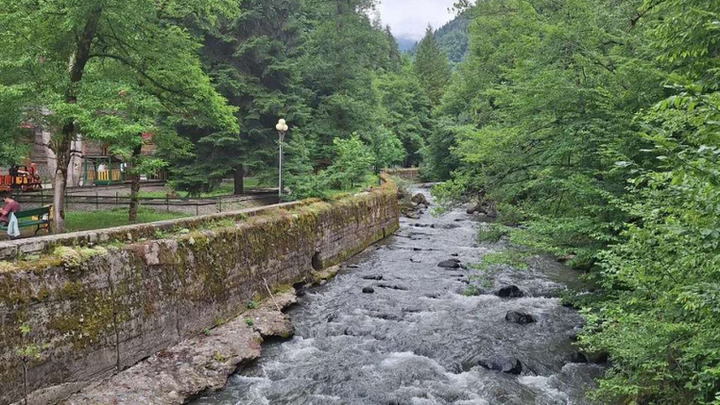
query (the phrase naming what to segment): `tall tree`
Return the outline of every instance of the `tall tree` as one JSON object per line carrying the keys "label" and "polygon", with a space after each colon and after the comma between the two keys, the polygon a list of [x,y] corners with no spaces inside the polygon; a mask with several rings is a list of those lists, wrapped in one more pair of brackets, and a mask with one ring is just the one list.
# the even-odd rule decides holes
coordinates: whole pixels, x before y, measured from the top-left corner
{"label": "tall tree", "polygon": [[305,86],[314,90],[310,105],[314,110],[313,119],[308,128],[308,132],[316,136],[321,153],[327,158],[332,155],[332,140],[336,137],[348,137],[355,132],[373,129],[377,125],[376,96],[372,84],[373,72],[383,69],[388,69],[390,62],[389,42],[386,33],[374,26],[368,15],[374,4],[374,0],[336,0],[320,4],[312,1],[306,1],[307,16],[315,28],[310,34],[304,64]]}
{"label": "tall tree", "polygon": [[445,91],[451,76],[451,72],[449,62],[447,57],[441,50],[437,43],[432,27],[428,27],[425,35],[418,46],[415,58],[415,71],[428,96],[434,105],[438,105]]}
{"label": "tall tree", "polygon": [[[292,126],[301,128],[308,120],[309,110],[305,103],[309,92],[300,85],[300,72],[297,61],[303,50],[302,41],[303,20],[299,3],[288,0],[249,0],[240,3],[240,13],[236,18],[206,32],[203,60],[218,89],[237,110],[236,117],[240,127],[240,132],[224,131],[205,135],[197,141],[197,160],[180,173],[204,172],[207,176],[196,178],[201,182],[218,181],[232,174],[235,180],[235,195],[243,192],[243,174],[247,171],[258,172],[272,167],[277,158],[276,134],[274,127],[279,117],[285,118]],[[184,178],[185,183],[192,182],[193,174]],[[185,184],[186,188],[197,189],[193,184]]]}
{"label": "tall tree", "polygon": [[384,126],[400,139],[406,152],[405,166],[416,166],[420,164],[421,157],[420,153],[433,125],[431,117],[431,103],[417,77],[409,59],[406,55],[402,60],[399,72],[390,72],[378,75],[375,81],[375,85],[378,94],[380,109],[380,116]]}
{"label": "tall tree", "polygon": [[[52,129],[51,148],[58,159],[54,183],[55,231],[64,232],[63,196],[67,181],[68,164],[73,153],[71,146],[81,132],[85,138],[103,137],[106,123],[120,124],[123,120],[111,120],[108,116],[123,117],[122,111],[105,115],[102,110],[106,100],[94,95],[114,93],[119,98],[124,87],[133,86],[156,98],[162,107],[162,112],[176,122],[192,122],[202,126],[214,126],[235,129],[237,124],[225,100],[212,88],[209,78],[203,73],[196,52],[198,42],[178,23],[192,18],[213,25],[218,15],[230,16],[235,8],[234,2],[227,0],[169,0],[161,2],[149,2],[141,0],[88,0],[76,1],[54,0],[39,2],[32,0],[19,0],[0,4],[0,36],[0,84],[22,89],[23,107],[47,107],[52,114],[35,116],[35,120]],[[125,130],[113,130],[117,134],[138,134]]]}

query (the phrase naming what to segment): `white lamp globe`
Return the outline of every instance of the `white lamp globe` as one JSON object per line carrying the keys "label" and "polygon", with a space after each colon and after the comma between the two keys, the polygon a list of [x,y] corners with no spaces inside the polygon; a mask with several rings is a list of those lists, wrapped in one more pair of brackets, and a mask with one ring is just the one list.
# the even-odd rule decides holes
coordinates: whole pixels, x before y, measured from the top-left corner
{"label": "white lamp globe", "polygon": [[284,124],[278,123],[276,126],[276,130],[281,131],[283,131],[283,129],[285,126]]}
{"label": "white lamp globe", "polygon": [[284,124],[283,127],[282,131],[285,132],[287,132],[289,128],[287,124]]}

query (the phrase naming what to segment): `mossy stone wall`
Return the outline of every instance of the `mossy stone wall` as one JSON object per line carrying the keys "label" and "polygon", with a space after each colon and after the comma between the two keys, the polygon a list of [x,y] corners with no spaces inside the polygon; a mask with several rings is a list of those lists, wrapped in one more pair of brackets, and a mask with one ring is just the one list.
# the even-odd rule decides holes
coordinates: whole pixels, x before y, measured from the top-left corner
{"label": "mossy stone wall", "polygon": [[27,399],[29,404],[52,404],[91,383],[131,366],[149,356],[240,314],[254,297],[267,295],[265,283],[272,289],[310,279],[312,271],[339,263],[398,229],[399,213],[394,183],[389,182],[369,192],[328,203],[318,202],[273,209],[223,228],[193,231],[170,239],[145,241],[118,247],[64,248],[54,256],[38,261],[37,266],[0,272],[0,405],[12,404]]}

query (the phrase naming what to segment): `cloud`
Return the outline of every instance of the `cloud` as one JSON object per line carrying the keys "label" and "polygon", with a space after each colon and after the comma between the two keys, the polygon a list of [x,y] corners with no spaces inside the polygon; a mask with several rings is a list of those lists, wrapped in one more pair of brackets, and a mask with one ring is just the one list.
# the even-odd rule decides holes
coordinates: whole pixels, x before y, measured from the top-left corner
{"label": "cloud", "polygon": [[378,10],[385,25],[390,25],[395,36],[399,38],[406,38],[414,40],[420,40],[423,36],[428,25],[432,25],[435,29],[439,28],[446,23],[455,17],[453,13],[448,10],[455,2],[455,0],[381,0]]}

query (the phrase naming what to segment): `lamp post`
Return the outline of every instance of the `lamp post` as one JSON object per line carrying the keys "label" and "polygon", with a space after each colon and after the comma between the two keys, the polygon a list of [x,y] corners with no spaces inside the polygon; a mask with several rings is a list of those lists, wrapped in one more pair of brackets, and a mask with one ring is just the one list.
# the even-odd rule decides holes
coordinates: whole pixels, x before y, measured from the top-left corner
{"label": "lamp post", "polygon": [[282,195],[283,185],[282,180],[283,154],[283,147],[284,139],[285,135],[289,128],[287,124],[285,119],[280,119],[276,125],[276,129],[279,135],[279,189],[278,194],[281,199]]}

